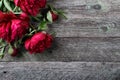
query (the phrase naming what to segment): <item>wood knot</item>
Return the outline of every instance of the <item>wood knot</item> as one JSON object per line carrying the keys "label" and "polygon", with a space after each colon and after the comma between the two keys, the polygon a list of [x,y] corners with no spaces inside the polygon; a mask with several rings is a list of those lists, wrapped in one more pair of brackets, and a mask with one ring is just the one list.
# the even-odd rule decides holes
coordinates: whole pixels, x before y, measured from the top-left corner
{"label": "wood knot", "polygon": [[93,5],[92,7],[97,10],[100,10],[102,8],[100,4],[95,4],[97,5]]}

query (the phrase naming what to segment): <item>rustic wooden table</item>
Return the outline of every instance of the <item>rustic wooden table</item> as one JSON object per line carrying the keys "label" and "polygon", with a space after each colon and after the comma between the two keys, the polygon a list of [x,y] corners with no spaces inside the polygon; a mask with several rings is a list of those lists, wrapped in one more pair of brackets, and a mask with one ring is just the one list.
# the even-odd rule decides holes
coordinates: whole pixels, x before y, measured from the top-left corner
{"label": "rustic wooden table", "polygon": [[51,53],[45,52],[44,54],[30,55],[28,53],[24,52],[22,57],[12,58],[8,55],[6,53],[5,58],[1,60],[0,67],[0,80],[120,80],[120,0],[49,0],[49,3],[54,4],[58,9],[62,9],[66,12],[67,20],[61,19],[59,21],[52,25],[50,25],[50,30],[55,31],[57,32],[56,39],[55,38],[56,47]]}

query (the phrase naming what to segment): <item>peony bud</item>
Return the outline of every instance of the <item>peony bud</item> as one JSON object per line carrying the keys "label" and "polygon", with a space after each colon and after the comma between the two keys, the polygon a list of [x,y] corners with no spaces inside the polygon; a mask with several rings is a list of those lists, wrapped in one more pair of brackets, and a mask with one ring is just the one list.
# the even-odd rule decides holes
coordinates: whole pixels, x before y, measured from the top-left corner
{"label": "peony bud", "polygon": [[12,52],[8,52],[10,53],[12,57],[14,57],[18,55],[18,49],[16,48],[14,48],[10,51]]}
{"label": "peony bud", "polygon": [[51,12],[52,16],[52,20],[55,21],[58,19],[58,14],[52,11]]}

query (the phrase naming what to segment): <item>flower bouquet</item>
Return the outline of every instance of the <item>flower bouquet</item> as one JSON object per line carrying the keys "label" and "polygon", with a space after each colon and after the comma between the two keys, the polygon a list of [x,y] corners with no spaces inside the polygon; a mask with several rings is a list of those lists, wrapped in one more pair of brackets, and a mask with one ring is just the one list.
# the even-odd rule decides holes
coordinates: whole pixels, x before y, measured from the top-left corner
{"label": "flower bouquet", "polygon": [[[30,54],[39,53],[41,53],[51,47],[52,44],[54,39],[52,35],[52,32],[51,34],[47,32],[48,26],[48,24],[51,24],[58,19],[59,16],[61,15],[65,17],[63,11],[55,9],[55,8],[48,4],[46,0],[0,0],[0,58],[3,58],[5,53],[9,53],[12,56],[16,56],[20,53],[17,51],[20,51],[21,47],[23,47],[27,50],[28,50]],[[38,24],[35,24],[36,23]]]}

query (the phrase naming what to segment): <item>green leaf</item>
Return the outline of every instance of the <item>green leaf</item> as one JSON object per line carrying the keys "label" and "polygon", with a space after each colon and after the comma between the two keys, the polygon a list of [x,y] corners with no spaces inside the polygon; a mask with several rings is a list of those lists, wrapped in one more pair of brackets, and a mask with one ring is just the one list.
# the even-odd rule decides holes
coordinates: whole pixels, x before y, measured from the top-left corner
{"label": "green leaf", "polygon": [[65,12],[61,10],[56,10],[56,11],[58,14],[66,19],[68,18],[65,16]]}
{"label": "green leaf", "polygon": [[13,2],[15,0],[8,0]]}
{"label": "green leaf", "polygon": [[42,21],[39,26],[38,29],[43,31],[48,29],[47,22],[46,21]]}
{"label": "green leaf", "polygon": [[51,5],[49,3],[48,5],[47,3],[48,9],[49,7],[52,12],[55,8]]}
{"label": "green leaf", "polygon": [[14,51],[12,47],[9,47],[8,52],[10,54],[14,53],[12,52]]}
{"label": "green leaf", "polygon": [[5,6],[9,11],[13,12],[12,7],[11,9],[10,2],[7,0],[5,0],[3,1]]}
{"label": "green leaf", "polygon": [[0,9],[2,7],[3,1],[1,0],[0,3]]}
{"label": "green leaf", "polygon": [[[1,49],[6,46],[7,46],[6,42],[2,39],[0,39],[0,49]],[[0,50],[0,51],[1,51],[2,50]]]}
{"label": "green leaf", "polygon": [[52,17],[52,15],[50,11],[47,13],[47,17],[48,21],[52,23],[53,22]]}
{"label": "green leaf", "polygon": [[3,59],[4,55],[5,54],[1,54],[0,52],[0,59]]}
{"label": "green leaf", "polygon": [[1,60],[4,56],[5,47],[2,47],[0,53],[0,58]]}
{"label": "green leaf", "polygon": [[4,40],[0,39],[0,43],[4,42],[2,41]]}
{"label": "green leaf", "polygon": [[7,11],[6,7],[3,7],[3,12],[6,12]]}
{"label": "green leaf", "polygon": [[55,37],[57,33],[53,31],[53,32],[50,33],[50,36],[51,34],[54,38]]}
{"label": "green leaf", "polygon": [[67,18],[64,13],[59,14],[66,19],[67,19]]}

